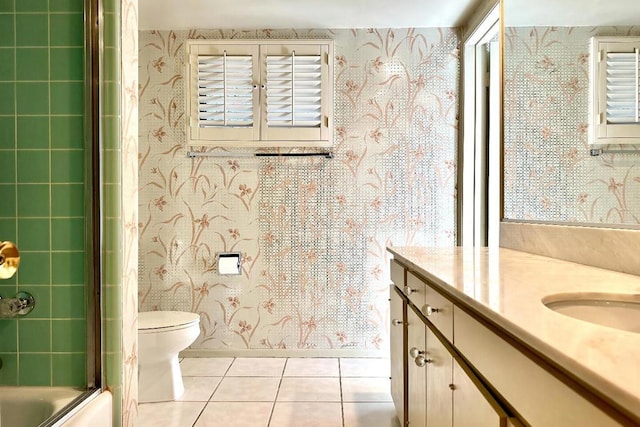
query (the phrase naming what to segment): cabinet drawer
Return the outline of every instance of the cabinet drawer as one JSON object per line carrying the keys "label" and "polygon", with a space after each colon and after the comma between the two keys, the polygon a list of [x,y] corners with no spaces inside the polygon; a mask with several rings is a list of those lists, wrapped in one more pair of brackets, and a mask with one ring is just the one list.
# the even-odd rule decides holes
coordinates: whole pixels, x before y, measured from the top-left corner
{"label": "cabinet drawer", "polygon": [[566,426],[599,427],[619,426],[619,424],[602,411],[513,347],[507,342],[456,306],[455,311],[455,346],[477,370],[520,414],[526,422],[533,426]]}
{"label": "cabinet drawer", "polygon": [[396,261],[392,259],[390,262],[390,277],[392,282],[396,286],[401,290],[403,290],[405,283],[405,269],[401,264]]}
{"label": "cabinet drawer", "polygon": [[403,289],[404,294],[408,297],[411,302],[415,305],[419,311],[425,303],[425,290],[426,286],[422,279],[419,278],[412,273],[408,271],[407,276],[406,284]]}
{"label": "cabinet drawer", "polygon": [[428,285],[426,285],[426,291],[425,304],[421,306],[422,314],[426,316],[448,340],[450,342],[454,343],[453,334],[453,303]]}

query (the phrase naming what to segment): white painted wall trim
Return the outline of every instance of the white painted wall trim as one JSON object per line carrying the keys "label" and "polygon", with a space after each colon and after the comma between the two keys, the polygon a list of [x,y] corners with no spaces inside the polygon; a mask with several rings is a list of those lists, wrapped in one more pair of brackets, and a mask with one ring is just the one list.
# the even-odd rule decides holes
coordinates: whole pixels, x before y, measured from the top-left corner
{"label": "white painted wall trim", "polygon": [[476,166],[476,134],[478,111],[477,107],[478,101],[476,94],[482,82],[478,79],[476,70],[478,66],[477,48],[479,44],[488,43],[499,30],[500,4],[495,4],[486,15],[465,37],[462,47],[462,119],[461,150],[462,154],[459,167],[461,171],[460,185],[458,191],[458,196],[461,201],[459,212],[461,216],[461,238],[458,243],[463,246],[474,246],[476,240],[474,231],[476,220],[475,170]]}

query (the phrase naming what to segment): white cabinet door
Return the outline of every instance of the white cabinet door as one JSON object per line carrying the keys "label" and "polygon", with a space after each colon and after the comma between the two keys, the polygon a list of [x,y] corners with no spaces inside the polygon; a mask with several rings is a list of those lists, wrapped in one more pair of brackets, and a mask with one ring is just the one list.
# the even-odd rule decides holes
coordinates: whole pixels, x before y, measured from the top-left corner
{"label": "white cabinet door", "polygon": [[428,359],[426,383],[426,419],[428,427],[452,426],[453,404],[453,394],[451,390],[453,362],[453,358],[449,352],[429,328],[426,328],[426,355]]}
{"label": "white cabinet door", "polygon": [[455,359],[453,362],[453,382],[454,386],[453,399],[453,427],[501,427],[506,426],[507,415],[492,398],[471,372],[467,372]]}
{"label": "white cabinet door", "polygon": [[390,356],[391,394],[396,410],[397,415],[399,420],[404,424],[405,408],[405,387],[406,383],[405,378],[406,348],[404,344],[405,332],[405,313],[406,307],[403,299],[401,298],[395,285],[391,284],[390,289]]}
{"label": "white cabinet door", "polygon": [[424,427],[426,424],[426,383],[425,326],[423,322],[414,312],[412,308],[407,308],[407,340],[408,356],[407,360],[408,368],[408,422],[411,427]]}
{"label": "white cabinet door", "polygon": [[454,323],[455,346],[499,393],[506,400],[515,408],[529,426],[565,426],[598,427],[620,426],[619,422],[610,417],[606,412],[590,402],[493,332],[460,308],[454,307]]}

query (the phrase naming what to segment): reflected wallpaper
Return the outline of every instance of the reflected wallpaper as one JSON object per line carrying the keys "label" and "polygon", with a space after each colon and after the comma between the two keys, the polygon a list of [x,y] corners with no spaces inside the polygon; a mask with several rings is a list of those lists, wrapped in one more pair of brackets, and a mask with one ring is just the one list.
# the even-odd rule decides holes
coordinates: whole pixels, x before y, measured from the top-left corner
{"label": "reflected wallpaper", "polygon": [[[367,30],[231,30],[145,31],[140,33],[139,222],[139,302],[140,310],[173,309],[197,312],[201,315],[201,334],[192,349],[346,349],[378,351],[388,348],[388,245],[455,245],[456,174],[459,66],[459,40],[454,29],[371,29]],[[243,158],[246,149],[227,149],[227,158],[186,157],[184,105],[184,43],[187,38],[267,38],[330,38],[335,40],[334,158]],[[241,251],[244,259],[241,276],[221,276],[216,273],[215,257],[219,251]],[[221,148],[208,148],[221,154]]]}
{"label": "reflected wallpaper", "polygon": [[612,153],[591,157],[588,150],[589,62],[589,38],[595,35],[640,35],[640,27],[524,27],[506,29],[505,49],[504,138],[505,218],[521,220],[560,221],[640,225],[640,145],[631,148],[631,153]]}

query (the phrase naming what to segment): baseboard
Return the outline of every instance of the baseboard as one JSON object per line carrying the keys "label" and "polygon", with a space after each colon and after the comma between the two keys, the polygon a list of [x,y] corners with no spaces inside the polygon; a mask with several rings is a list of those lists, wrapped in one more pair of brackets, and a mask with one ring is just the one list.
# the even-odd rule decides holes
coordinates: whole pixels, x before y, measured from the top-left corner
{"label": "baseboard", "polygon": [[388,358],[390,353],[379,350],[364,350],[342,349],[309,350],[297,349],[258,349],[236,350],[208,349],[188,349],[181,352],[179,356],[189,358],[222,357],[303,357],[334,358],[338,357],[343,358]]}

